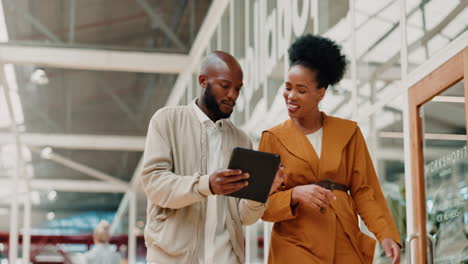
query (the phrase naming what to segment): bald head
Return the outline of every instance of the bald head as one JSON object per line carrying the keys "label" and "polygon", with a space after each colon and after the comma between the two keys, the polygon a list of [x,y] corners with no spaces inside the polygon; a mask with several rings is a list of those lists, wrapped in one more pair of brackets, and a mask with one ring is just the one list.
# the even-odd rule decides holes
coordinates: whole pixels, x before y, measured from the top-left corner
{"label": "bald head", "polygon": [[232,112],[241,89],[243,85],[243,73],[239,62],[231,55],[222,51],[215,51],[210,53],[203,59],[200,70],[200,74],[198,79],[201,87],[201,96],[197,102],[200,107],[212,120],[216,120],[229,117]]}
{"label": "bald head", "polygon": [[211,76],[209,75],[216,74],[218,71],[223,70],[232,71],[233,74],[243,74],[241,67],[239,63],[231,54],[221,51],[213,51],[206,55],[202,62],[200,72],[201,75],[206,75]]}

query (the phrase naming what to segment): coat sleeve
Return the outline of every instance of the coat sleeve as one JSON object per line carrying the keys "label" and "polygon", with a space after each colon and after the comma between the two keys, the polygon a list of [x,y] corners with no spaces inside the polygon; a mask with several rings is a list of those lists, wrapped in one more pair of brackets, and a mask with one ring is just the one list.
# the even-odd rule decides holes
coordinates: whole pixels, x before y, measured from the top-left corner
{"label": "coat sleeve", "polygon": [[351,184],[351,195],[355,203],[359,214],[370,231],[374,233],[377,238],[381,243],[384,238],[391,238],[401,246],[400,237],[388,207],[382,191],[369,153],[363,135],[358,127],[352,140],[354,141],[354,154],[352,167]]}
{"label": "coat sleeve", "polygon": [[153,116],[150,122],[147,134],[141,179],[143,187],[148,199],[153,203],[161,207],[166,208],[176,209],[188,206],[196,202],[206,199],[207,196],[212,194],[209,187],[209,175],[201,175],[197,173],[193,175],[178,175],[173,172],[173,148],[170,142],[170,123],[171,119],[166,109],[162,109]]}
{"label": "coat sleeve", "polygon": [[[286,190],[284,184],[274,190],[269,197],[267,204],[267,207],[263,215],[262,220],[270,222],[279,222],[287,220],[293,219],[297,216],[293,207],[292,209],[291,203],[292,189]],[[277,138],[269,132],[265,130],[262,134],[259,146],[259,151],[272,153],[276,154],[280,154],[280,144]]]}
{"label": "coat sleeve", "polygon": [[250,200],[244,199],[239,199],[239,204],[238,202],[240,218],[242,225],[251,225],[257,222],[262,216],[266,208],[266,204]]}

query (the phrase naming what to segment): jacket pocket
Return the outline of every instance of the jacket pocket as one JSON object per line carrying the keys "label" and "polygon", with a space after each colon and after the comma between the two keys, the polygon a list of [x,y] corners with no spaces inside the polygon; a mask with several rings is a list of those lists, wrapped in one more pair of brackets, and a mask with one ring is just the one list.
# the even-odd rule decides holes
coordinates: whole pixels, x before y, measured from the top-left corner
{"label": "jacket pocket", "polygon": [[193,222],[187,219],[196,219],[196,217],[191,214],[189,208],[175,209],[163,208],[155,206],[151,214],[149,226],[150,227],[151,247],[152,255],[163,255],[167,257],[178,257],[187,254],[194,240],[193,237],[195,231]]}
{"label": "jacket pocket", "polygon": [[150,226],[152,230],[152,231],[157,233],[160,232],[163,225],[166,219],[170,217],[170,216],[174,214],[175,210],[167,208],[163,208],[155,206],[154,206],[152,211],[151,212],[151,218],[150,216],[151,221]]}
{"label": "jacket pocket", "polygon": [[376,240],[361,232],[359,235],[358,239],[359,247],[361,251],[366,262],[367,263],[372,263],[374,255],[375,250]]}

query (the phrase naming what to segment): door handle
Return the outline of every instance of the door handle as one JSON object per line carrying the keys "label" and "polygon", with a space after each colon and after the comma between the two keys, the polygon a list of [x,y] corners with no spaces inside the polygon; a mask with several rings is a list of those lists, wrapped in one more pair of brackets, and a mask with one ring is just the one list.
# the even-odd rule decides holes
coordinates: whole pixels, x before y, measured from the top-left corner
{"label": "door handle", "polygon": [[435,253],[435,244],[436,240],[435,239],[431,234],[427,234],[427,239],[430,245],[430,256],[428,262],[429,264],[433,264],[434,263]]}
{"label": "door handle", "polygon": [[411,242],[415,239],[419,237],[419,233],[414,233],[407,237],[406,242],[406,253],[407,263],[410,264],[411,264],[412,258],[411,246]]}

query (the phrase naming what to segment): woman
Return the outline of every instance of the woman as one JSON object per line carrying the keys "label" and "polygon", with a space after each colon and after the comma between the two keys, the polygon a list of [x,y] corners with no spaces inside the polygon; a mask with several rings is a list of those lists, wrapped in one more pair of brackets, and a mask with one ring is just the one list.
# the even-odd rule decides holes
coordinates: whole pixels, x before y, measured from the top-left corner
{"label": "woman", "polygon": [[264,221],[275,222],[271,237],[269,263],[372,263],[375,246],[375,240],[361,232],[358,223],[358,214],[380,242],[388,257],[393,258],[393,263],[399,263],[401,241],[383,195],[361,131],[355,122],[329,116],[319,110],[319,103],[323,98],[328,86],[338,83],[344,75],[346,64],[345,56],[341,54],[340,48],[332,41],[326,38],[310,35],[306,35],[298,39],[288,50],[291,64],[283,92],[290,119],[283,123],[263,132],[259,150],[281,155],[286,177],[283,185],[270,194],[268,207],[263,216]]}
{"label": "woman", "polygon": [[110,226],[108,221],[102,220],[96,227],[93,233],[93,238],[95,246],[91,250],[85,254],[85,263],[90,264],[120,264],[121,260],[120,255],[111,248],[109,244],[110,237]]}

